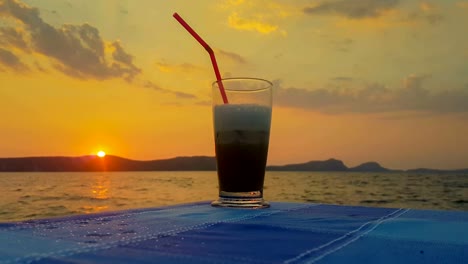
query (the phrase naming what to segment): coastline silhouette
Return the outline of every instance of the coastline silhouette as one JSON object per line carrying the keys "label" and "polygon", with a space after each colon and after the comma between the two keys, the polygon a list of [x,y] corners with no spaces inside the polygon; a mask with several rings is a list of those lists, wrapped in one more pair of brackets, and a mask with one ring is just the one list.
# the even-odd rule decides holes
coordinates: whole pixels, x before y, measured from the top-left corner
{"label": "coastline silhouette", "polygon": [[[116,171],[216,171],[216,162],[215,157],[205,156],[183,156],[166,159],[150,160],[145,161],[129,159],[117,156],[107,155],[104,157],[99,157],[95,155],[89,155],[85,156],[74,157],[58,156],[30,157],[0,158],[0,172],[57,172]],[[360,165],[353,167],[348,167],[340,160],[332,159],[317,161],[311,161],[303,163],[280,165],[267,165],[266,171],[329,171],[352,172],[399,172],[422,173],[468,173],[468,168],[449,170],[426,168],[418,168],[405,170],[401,170],[386,168],[375,162],[366,162]]]}

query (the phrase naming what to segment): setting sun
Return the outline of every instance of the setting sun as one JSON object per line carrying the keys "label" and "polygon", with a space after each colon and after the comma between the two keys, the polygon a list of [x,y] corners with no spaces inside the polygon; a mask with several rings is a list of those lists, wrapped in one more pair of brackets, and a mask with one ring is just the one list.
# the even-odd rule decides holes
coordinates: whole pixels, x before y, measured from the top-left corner
{"label": "setting sun", "polygon": [[107,154],[105,152],[101,150],[101,152],[100,150],[97,154],[97,156],[102,157],[103,157]]}

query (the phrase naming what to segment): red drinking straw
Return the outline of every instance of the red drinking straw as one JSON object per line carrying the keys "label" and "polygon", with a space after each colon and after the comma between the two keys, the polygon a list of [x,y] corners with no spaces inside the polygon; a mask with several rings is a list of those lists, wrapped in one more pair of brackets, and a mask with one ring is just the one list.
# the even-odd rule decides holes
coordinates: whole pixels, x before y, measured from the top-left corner
{"label": "red drinking straw", "polygon": [[228,101],[223,84],[221,78],[222,80],[219,70],[214,53],[211,47],[193,30],[177,13],[174,13],[173,16],[197,41],[202,45],[209,54],[210,56],[213,67],[218,83],[221,95],[224,103],[227,105]]}

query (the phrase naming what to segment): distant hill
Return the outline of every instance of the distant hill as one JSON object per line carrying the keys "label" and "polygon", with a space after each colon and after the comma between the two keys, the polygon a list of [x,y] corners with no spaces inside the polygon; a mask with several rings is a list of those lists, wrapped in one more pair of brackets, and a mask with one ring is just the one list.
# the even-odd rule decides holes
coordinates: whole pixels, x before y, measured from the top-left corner
{"label": "distant hill", "polygon": [[349,171],[358,172],[366,171],[367,172],[389,172],[394,171],[383,167],[382,167],[379,163],[375,162],[367,162],[355,167],[349,168]]}
{"label": "distant hill", "polygon": [[192,171],[211,170],[216,170],[216,163],[213,157],[200,156],[190,157],[179,157],[168,159],[145,161],[132,160],[114,156],[108,155],[102,158],[92,155],[91,156],[71,157],[36,157],[14,158],[0,158],[0,171],[9,171],[13,172],[30,171],[120,171],[179,171],[188,170]]}
{"label": "distant hill", "polygon": [[[178,157],[167,159],[145,161],[133,160],[116,156],[108,155],[102,158],[92,155],[88,156],[72,157],[32,157],[10,158],[0,158],[0,172],[63,172],[108,171],[216,171],[216,161],[214,157],[204,156]],[[382,167],[378,162],[367,162],[355,167],[348,168],[341,160],[332,159],[321,161],[311,161],[303,163],[282,165],[280,166],[267,166],[266,170],[273,171],[338,171],[361,172],[393,172],[398,171]],[[404,171],[411,173],[468,173],[468,169],[452,170],[441,170],[420,168]]]}
{"label": "distant hill", "polygon": [[342,161],[334,159],[330,159],[323,161],[312,161],[305,163],[296,164],[292,164],[280,166],[267,166],[267,170],[276,171],[347,171],[348,169]]}

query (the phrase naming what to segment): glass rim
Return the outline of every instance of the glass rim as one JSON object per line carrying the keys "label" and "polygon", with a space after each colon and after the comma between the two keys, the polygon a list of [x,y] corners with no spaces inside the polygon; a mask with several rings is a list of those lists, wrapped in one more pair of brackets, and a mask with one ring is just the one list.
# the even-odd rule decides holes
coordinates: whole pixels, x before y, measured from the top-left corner
{"label": "glass rim", "polygon": [[216,84],[217,86],[219,82],[239,81],[245,80],[250,81],[257,81],[262,82],[267,84],[263,87],[254,89],[248,89],[244,90],[240,89],[231,89],[224,87],[225,90],[230,91],[236,91],[241,92],[246,91],[244,92],[254,91],[258,91],[270,89],[272,86],[273,88],[273,84],[272,82],[265,79],[252,77],[231,77],[227,78],[223,78],[219,81],[220,80],[217,80],[212,83],[212,87],[215,87]]}

